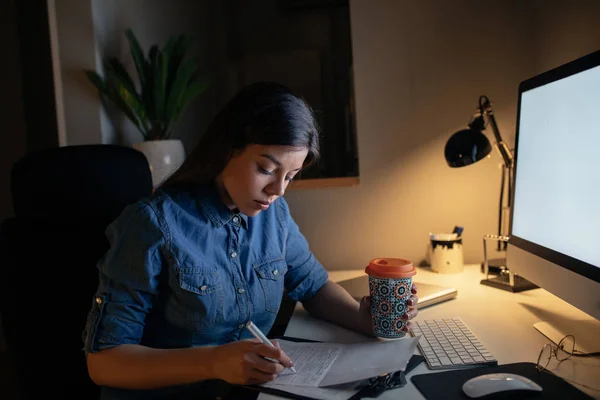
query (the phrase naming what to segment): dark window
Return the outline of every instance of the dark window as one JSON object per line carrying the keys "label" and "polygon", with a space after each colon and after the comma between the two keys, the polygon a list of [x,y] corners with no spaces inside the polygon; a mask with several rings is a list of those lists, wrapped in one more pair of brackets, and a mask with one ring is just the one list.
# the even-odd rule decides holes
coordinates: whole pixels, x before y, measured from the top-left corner
{"label": "dark window", "polygon": [[266,0],[256,1],[230,0],[226,13],[227,20],[226,49],[227,64],[230,68],[227,89],[230,95],[246,84],[260,80],[275,80],[287,85],[305,98],[315,110],[322,130],[321,150],[322,154],[320,163],[304,172],[302,179],[345,177],[358,177],[358,164],[353,97],[352,56],[350,21],[348,1],[316,0]]}

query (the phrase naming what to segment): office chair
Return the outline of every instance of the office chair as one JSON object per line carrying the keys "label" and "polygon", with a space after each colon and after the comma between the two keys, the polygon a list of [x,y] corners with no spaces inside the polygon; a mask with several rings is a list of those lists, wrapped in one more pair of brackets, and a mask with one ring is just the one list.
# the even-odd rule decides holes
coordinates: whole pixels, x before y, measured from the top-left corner
{"label": "office chair", "polygon": [[18,389],[23,399],[39,398],[41,394],[66,398],[98,399],[99,389],[88,376],[83,347],[82,334],[98,280],[96,263],[108,248],[105,227],[116,218],[125,206],[152,193],[152,179],[148,162],[142,153],[132,148],[115,145],[93,144],[60,147],[25,156],[14,164],[11,173],[11,188],[14,216],[3,221],[0,227],[2,249],[0,265],[0,305],[7,348],[16,372]]}

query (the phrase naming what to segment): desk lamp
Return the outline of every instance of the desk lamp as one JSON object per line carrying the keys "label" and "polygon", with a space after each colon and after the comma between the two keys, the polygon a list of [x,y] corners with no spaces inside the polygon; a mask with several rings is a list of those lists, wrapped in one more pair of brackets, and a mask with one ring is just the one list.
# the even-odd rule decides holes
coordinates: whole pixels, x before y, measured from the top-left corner
{"label": "desk lamp", "polygon": [[[489,156],[492,150],[492,145],[483,132],[486,128],[486,121],[491,126],[495,141],[494,145],[502,159],[502,170],[498,220],[498,235],[485,235],[484,240],[484,249],[485,259],[482,264],[486,277],[481,283],[487,285],[514,292],[518,292],[538,287],[520,276],[514,276],[506,266],[506,258],[488,260],[486,240],[491,239],[497,241],[497,250],[505,253],[508,242],[509,225],[510,221],[508,217],[511,206],[512,192],[514,185],[514,159],[513,154],[501,136],[494,116],[491,101],[483,94],[479,99],[479,104],[477,112],[472,118],[467,128],[454,133],[447,141],[444,152],[447,163],[452,168],[462,167],[473,164]],[[492,278],[488,278],[489,271],[499,274],[499,276]]]}

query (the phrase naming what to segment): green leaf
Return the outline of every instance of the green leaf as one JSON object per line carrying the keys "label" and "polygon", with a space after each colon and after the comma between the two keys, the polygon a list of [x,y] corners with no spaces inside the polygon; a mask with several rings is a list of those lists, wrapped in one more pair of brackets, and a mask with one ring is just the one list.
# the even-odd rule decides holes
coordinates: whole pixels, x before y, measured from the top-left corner
{"label": "green leaf", "polygon": [[108,99],[112,101],[125,115],[138,129],[143,136],[146,137],[146,132],[141,123],[140,118],[136,114],[134,110],[128,105],[126,100],[120,95],[119,88],[115,87],[110,87],[108,95]]}
{"label": "green leaf", "polygon": [[166,89],[167,73],[167,61],[163,54],[158,50],[156,57],[153,61],[154,73],[154,91],[155,117],[157,122],[161,124],[161,129],[163,125],[166,99],[166,95],[167,87]]}
{"label": "green leaf", "polygon": [[191,44],[191,37],[183,35],[179,35],[174,40],[173,47],[169,57],[168,66],[168,70],[167,87],[170,88],[172,87],[176,77],[179,68]]}
{"label": "green leaf", "polygon": [[130,51],[132,58],[133,58],[140,82],[140,86],[143,87],[145,86],[145,82],[144,82],[147,63],[142,49],[136,37],[131,29],[126,29],[125,33],[129,43]]}
{"label": "green leaf", "polygon": [[142,126],[145,131],[149,130],[147,114],[145,109],[133,95],[129,92],[125,86],[121,85],[116,88],[119,92],[119,95],[123,102],[136,116],[141,128]]}
{"label": "green leaf", "polygon": [[168,97],[167,110],[165,115],[165,119],[169,125],[176,113],[176,111],[179,107],[179,104],[185,93],[187,87],[196,72],[197,66],[197,61],[193,58],[183,62],[177,71],[173,85],[169,93]]}
{"label": "green leaf", "polygon": [[91,82],[98,90],[101,94],[106,94],[107,92],[107,88],[106,84],[101,76],[96,72],[92,70],[84,70],[88,78]]}
{"label": "green leaf", "polygon": [[[152,86],[152,77],[148,77],[151,73],[151,67],[150,63],[146,58],[142,49],[136,37],[131,29],[127,29],[125,33],[129,42],[130,52],[134,62],[138,76],[140,87],[140,101],[144,106],[147,120],[154,118],[154,112]],[[148,121],[143,122],[147,125]]]}
{"label": "green leaf", "polygon": [[156,108],[156,89],[155,87],[157,83],[155,82],[156,76],[155,72],[159,50],[157,45],[153,45],[148,52],[148,63],[145,72],[145,76],[146,84],[143,88],[144,101],[146,105],[149,119],[151,124],[155,124],[158,118]]}
{"label": "green leaf", "polygon": [[173,116],[169,123],[170,124],[176,123],[179,119],[183,112],[196,97],[205,91],[208,87],[210,83],[207,78],[203,78],[193,83],[186,88],[184,93],[178,104]]}
{"label": "green leaf", "polygon": [[84,70],[89,80],[95,85],[98,90],[100,95],[108,101],[114,104],[120,111],[124,113],[127,118],[135,125],[145,138],[145,132],[137,113],[134,111],[134,107],[128,103],[121,93],[126,93],[128,92],[122,84],[118,89],[113,85],[107,85],[108,80],[104,80],[99,74],[91,70]]}
{"label": "green leaf", "polygon": [[137,92],[132,80],[120,62],[115,58],[110,58],[105,61],[105,75],[107,76],[106,80],[110,83],[110,86],[115,87],[119,95],[134,113],[138,116],[140,124],[147,130],[149,129],[148,125],[146,109],[139,94]]}
{"label": "green leaf", "polygon": [[177,39],[173,36],[168,39],[168,40],[166,44],[163,48],[161,52],[166,59],[169,60],[171,59],[176,42]]}
{"label": "green leaf", "polygon": [[146,140],[166,138],[170,135],[169,126],[180,118],[183,112],[198,95],[206,90],[208,83],[207,79],[194,80],[198,62],[194,59],[185,59],[192,42],[191,36],[181,34],[170,37],[161,51],[157,45],[151,46],[146,57],[136,37],[131,29],[126,29],[125,34],[127,38],[139,81],[139,91],[132,75],[128,74],[122,62],[113,57],[103,59],[105,78],[90,70],[85,70],[88,78],[98,90],[101,96],[114,104],[140,131]]}
{"label": "green leaf", "polygon": [[103,61],[105,71],[109,71],[117,77],[121,83],[128,87],[129,91],[136,93],[136,87],[131,77],[121,62],[115,57],[108,57]]}

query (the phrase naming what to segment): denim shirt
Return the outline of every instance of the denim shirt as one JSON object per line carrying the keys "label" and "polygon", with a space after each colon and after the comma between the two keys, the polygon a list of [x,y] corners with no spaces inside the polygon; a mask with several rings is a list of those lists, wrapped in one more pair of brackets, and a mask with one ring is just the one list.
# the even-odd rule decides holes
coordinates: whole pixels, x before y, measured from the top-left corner
{"label": "denim shirt", "polygon": [[[328,280],[327,272],[312,254],[306,241],[291,216],[285,199],[280,197],[267,209],[252,217],[233,212],[222,202],[213,186],[203,186],[158,190],[150,197],[129,205],[105,231],[111,247],[98,263],[99,281],[84,331],[84,349],[86,354],[122,344],[139,344],[155,348],[181,348],[206,345],[217,345],[253,337],[244,326],[251,319],[265,334],[272,328],[285,289],[292,299],[301,302],[311,298]],[[103,391],[102,399],[139,398],[130,391],[109,388]]]}

